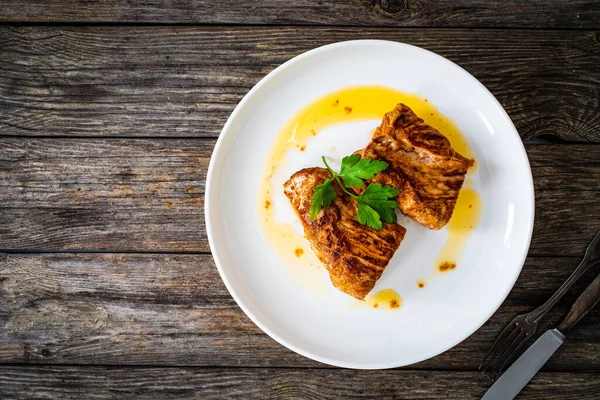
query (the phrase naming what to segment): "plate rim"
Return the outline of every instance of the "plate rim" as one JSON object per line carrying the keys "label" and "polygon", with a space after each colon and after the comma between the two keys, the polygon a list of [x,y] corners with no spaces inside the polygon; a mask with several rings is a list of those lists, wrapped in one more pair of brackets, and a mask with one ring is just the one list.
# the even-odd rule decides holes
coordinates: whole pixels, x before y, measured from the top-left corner
{"label": "plate rim", "polygon": [[[275,68],[257,82],[244,96],[234,109],[221,130],[210,158],[205,184],[205,203],[204,207],[206,232],[212,256],[220,276],[228,291],[237,304],[256,326],[281,345],[307,358],[329,365],[346,368],[371,370],[395,368],[414,364],[437,356],[449,350],[467,339],[484,325],[497,311],[509,295],[522,271],[525,262],[528,255],[533,233],[535,212],[535,191],[531,167],[524,144],[512,120],[502,105],[490,91],[476,78],[462,67],[448,59],[436,53],[418,46],[396,41],[373,39],[359,39],[332,43],[314,48],[293,57]],[[527,199],[529,205],[526,238],[520,260],[511,283],[506,292],[499,301],[483,319],[480,324],[457,340],[442,349],[425,354],[422,358],[408,363],[394,362],[370,364],[339,361],[300,348],[284,339],[264,326],[256,316],[247,308],[233,288],[222,266],[220,257],[215,250],[216,246],[212,228],[211,215],[212,202],[211,197],[211,188],[215,179],[215,170],[218,159],[223,156],[221,149],[228,138],[231,126],[254,95],[258,91],[282,71],[288,68],[293,64],[319,53],[342,47],[360,46],[370,44],[376,46],[394,46],[402,48],[407,48],[428,53],[436,58],[441,62],[464,73],[489,96],[496,108],[512,128],[512,133],[518,137],[520,155],[525,162],[524,177],[528,184]]]}

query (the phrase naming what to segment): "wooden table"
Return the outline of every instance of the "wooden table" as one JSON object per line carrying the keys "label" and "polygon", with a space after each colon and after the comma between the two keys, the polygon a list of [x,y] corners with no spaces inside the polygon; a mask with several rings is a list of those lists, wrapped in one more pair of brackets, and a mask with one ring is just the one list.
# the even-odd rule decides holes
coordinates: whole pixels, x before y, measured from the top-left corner
{"label": "wooden table", "polygon": [[[0,311],[0,398],[248,398],[426,398],[473,399],[481,397],[490,382],[476,369],[501,328],[517,314],[533,309],[547,299],[574,269],[600,224],[600,3],[593,0],[496,1],[476,0],[347,0],[163,1],[1,0],[0,5]],[[211,152],[224,122],[238,101],[259,79],[281,63],[302,52],[328,43],[359,38],[377,38],[409,43],[437,52],[468,70],[491,90],[509,113],[525,143],[535,177],[536,215],[533,239],[524,269],[510,296],[487,324],[460,345],[433,359],[397,370],[359,371],[331,368],[286,350],[256,327],[235,304],[218,276],[207,243],[203,210],[205,177]],[[566,343],[518,398],[592,399],[600,397],[600,309],[596,309],[571,332]],[[578,283],[540,325],[540,330],[555,326],[587,283],[599,272],[597,268]]]}

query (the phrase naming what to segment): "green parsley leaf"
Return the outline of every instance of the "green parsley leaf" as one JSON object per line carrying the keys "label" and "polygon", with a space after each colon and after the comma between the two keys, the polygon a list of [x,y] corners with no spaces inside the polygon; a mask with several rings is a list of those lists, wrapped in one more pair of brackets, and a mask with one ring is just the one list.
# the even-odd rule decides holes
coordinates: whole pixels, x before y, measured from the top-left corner
{"label": "green parsley leaf", "polygon": [[358,204],[357,217],[358,222],[377,230],[381,230],[384,222],[391,223],[396,222],[396,215],[395,210],[397,203],[394,199],[400,192],[392,186],[377,184],[369,184],[362,194],[358,195],[347,188],[352,187],[364,187],[364,180],[372,179],[375,175],[388,167],[388,162],[366,158],[362,159],[358,153],[342,158],[340,173],[335,172],[328,164],[326,158],[322,156],[323,162],[332,176],[321,184],[315,187],[313,196],[311,200],[310,217],[311,221],[315,219],[321,210],[330,206],[337,195],[333,185],[334,180],[346,195],[356,200]]}
{"label": "green parsley leaf", "polygon": [[344,174],[358,162],[362,159],[361,158],[360,154],[352,154],[352,155],[344,157],[342,160],[340,174]]}
{"label": "green parsley leaf", "polygon": [[388,163],[380,160],[373,160],[370,158],[363,158],[362,160],[359,154],[353,154],[353,155],[345,157],[342,160],[341,170],[339,176],[343,179],[344,183],[347,187],[363,187],[364,185],[363,180],[371,179],[378,173],[384,170],[388,167]]}
{"label": "green parsley leaf", "polygon": [[357,221],[362,224],[370,227],[376,230],[380,230],[383,228],[381,219],[379,214],[372,208],[368,205],[360,202],[358,204]]}
{"label": "green parsley leaf", "polygon": [[313,221],[316,217],[323,207],[328,208],[336,197],[337,195],[333,187],[332,178],[329,178],[320,185],[314,187],[314,193],[311,201],[310,216],[310,220]]}
{"label": "green parsley leaf", "polygon": [[[360,223],[365,224],[377,230],[382,230],[382,225],[381,220],[388,223],[396,222],[397,218],[395,210],[398,205],[394,198],[400,193],[397,189],[388,185],[383,186],[379,184],[371,183],[367,188],[357,199],[359,205],[358,210],[357,219]],[[371,215],[373,211],[378,214],[378,219],[373,219]],[[362,223],[362,220],[367,221]]]}
{"label": "green parsley leaf", "polygon": [[399,193],[398,189],[392,186],[388,185],[383,186],[377,183],[371,183],[366,189],[360,196],[361,199],[366,201],[387,199],[396,197]]}
{"label": "green parsley leaf", "polygon": [[397,202],[393,200],[379,200],[375,202],[361,202],[367,204],[377,212],[380,216],[383,221],[389,223],[393,223],[397,221],[397,217],[395,211],[396,206],[397,208]]}

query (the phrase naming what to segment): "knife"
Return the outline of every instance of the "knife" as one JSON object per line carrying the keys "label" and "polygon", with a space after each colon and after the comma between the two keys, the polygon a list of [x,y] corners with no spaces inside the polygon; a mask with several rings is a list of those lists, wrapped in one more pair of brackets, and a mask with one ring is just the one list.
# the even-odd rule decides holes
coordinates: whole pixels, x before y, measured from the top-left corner
{"label": "knife", "polygon": [[510,400],[515,398],[519,393],[537,373],[547,361],[564,342],[566,333],[600,301],[600,274],[586,289],[573,305],[568,314],[557,329],[550,329],[541,336],[508,368],[483,396],[481,400]]}

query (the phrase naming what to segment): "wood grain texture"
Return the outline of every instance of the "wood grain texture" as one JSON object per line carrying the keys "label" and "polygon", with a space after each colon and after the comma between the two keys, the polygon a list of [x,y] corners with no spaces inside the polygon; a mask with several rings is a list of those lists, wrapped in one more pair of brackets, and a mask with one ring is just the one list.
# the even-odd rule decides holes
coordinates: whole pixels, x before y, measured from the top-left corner
{"label": "wood grain texture", "polygon": [[[204,221],[204,195],[206,174],[209,160],[215,141],[202,139],[63,139],[41,138],[0,138],[0,250],[184,251],[209,252]],[[530,255],[546,255],[579,256],[600,227],[600,215],[597,211],[597,200],[600,189],[600,145],[530,145],[527,150],[532,163],[536,193],[536,219]]]}
{"label": "wood grain texture", "polygon": [[[110,254],[0,254],[0,363],[162,365],[274,367],[317,367],[322,365],[289,351],[271,339],[252,323],[235,304],[220,279],[210,255]],[[558,288],[579,262],[577,257],[563,258],[529,258],[518,282],[500,310],[478,331],[462,343],[442,355],[410,367],[414,369],[434,369],[475,370],[500,330],[517,314],[529,311],[545,301]],[[600,340],[597,334],[600,324],[600,310],[594,310],[571,331],[567,341],[544,368],[548,371],[600,370]],[[597,268],[582,279],[548,315],[540,325],[540,332],[558,324],[582,289],[598,273]]]}
{"label": "wood grain texture", "polygon": [[558,145],[527,145],[526,149],[533,175],[535,191],[542,197],[541,191],[552,190],[587,191],[600,191],[600,178],[598,174],[600,170],[600,145]]}
{"label": "wood grain texture", "polygon": [[[479,372],[459,372],[441,371],[437,372],[388,370],[370,371],[319,369],[297,370],[253,368],[224,369],[220,368],[153,368],[47,367],[2,366],[0,370],[0,396],[5,400],[58,398],[65,399],[80,399],[83,394],[95,399],[116,399],[125,398],[148,399],[228,399],[232,398],[257,399],[273,398],[282,399],[420,399],[447,399],[464,400],[481,398],[490,382]],[[566,400],[597,399],[600,394],[600,375],[593,373],[539,373],[519,396],[518,400],[537,399],[549,399]]]}
{"label": "wood grain texture", "polygon": [[437,52],[462,66],[485,84],[504,106],[524,139],[551,135],[567,141],[600,142],[600,62],[600,45],[597,32],[586,31],[344,28],[284,27],[5,27],[0,27],[0,134],[23,136],[216,137],[233,108],[255,83],[278,65],[307,50],[334,42],[353,39],[384,39],[409,43]]}
{"label": "wood grain texture", "polygon": [[368,25],[432,27],[493,27],[594,28],[600,27],[600,6],[594,0],[575,0],[567,2],[558,0],[532,1],[510,0],[505,1],[467,0],[444,1],[424,0],[346,0],[324,1],[298,0],[289,1],[263,0],[244,2],[233,0],[212,0],[204,1],[164,0],[128,1],[108,0],[97,2],[70,0],[65,1],[51,0],[30,0],[26,1],[4,0],[0,13],[0,21],[21,22],[78,22],[95,23],[99,22],[144,23],[256,24]]}
{"label": "wood grain texture", "polygon": [[2,221],[0,228],[0,248],[41,249],[128,250],[208,251],[204,220],[204,185],[208,164],[214,141],[196,140],[63,140],[57,139],[43,140],[0,139],[0,214]]}

